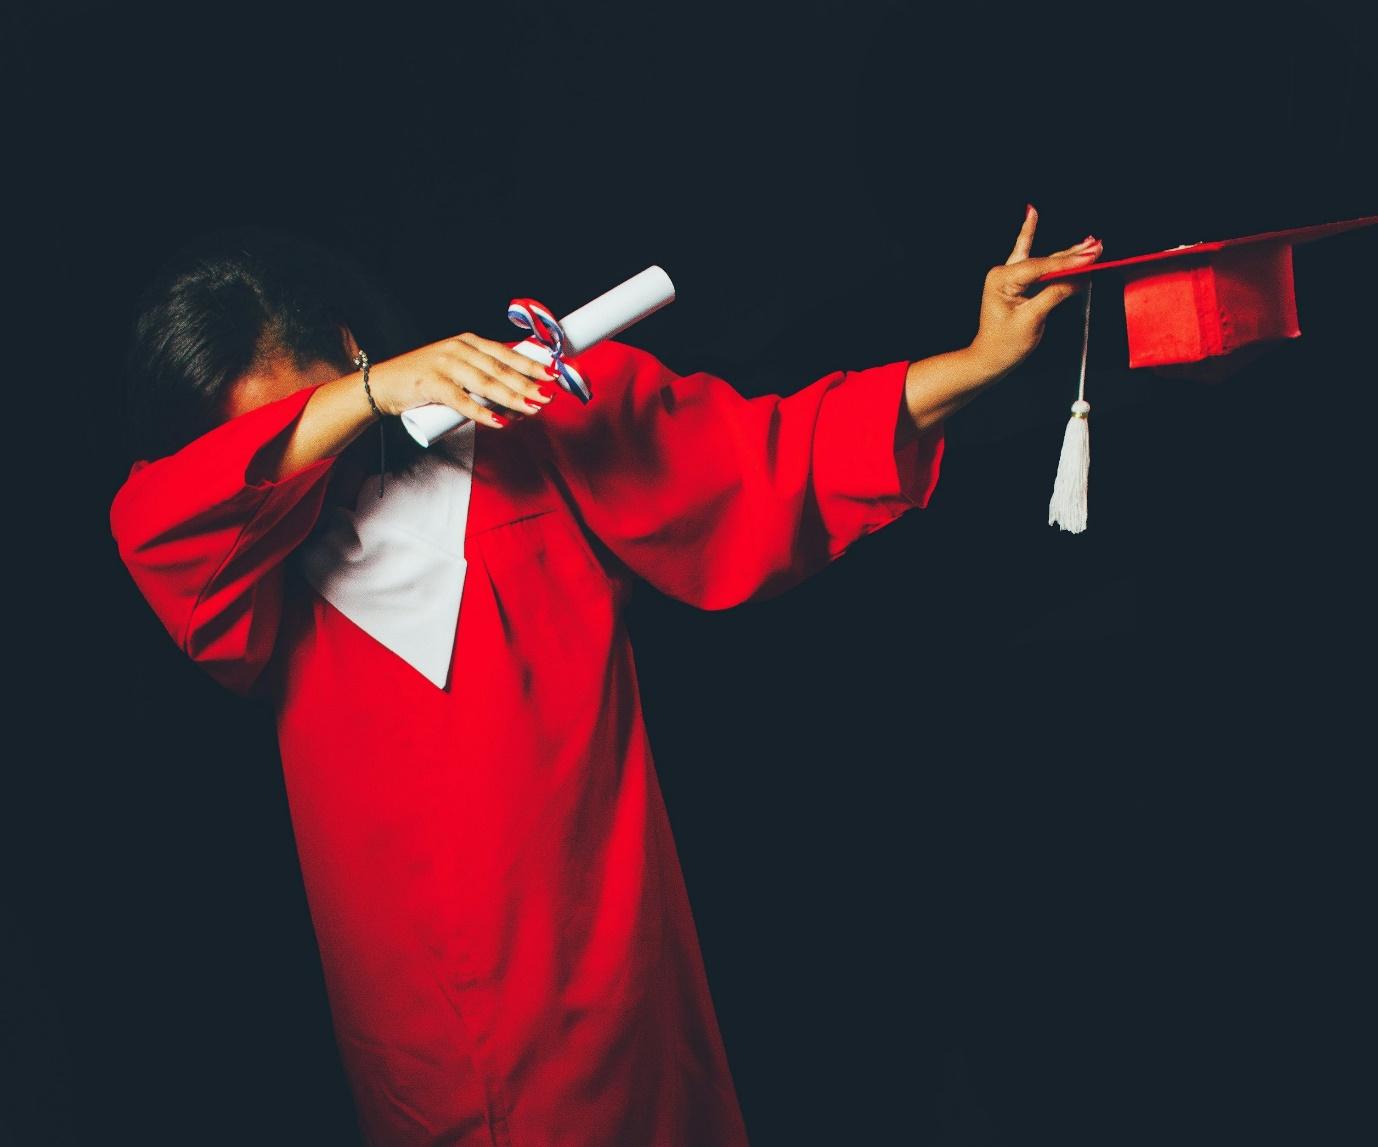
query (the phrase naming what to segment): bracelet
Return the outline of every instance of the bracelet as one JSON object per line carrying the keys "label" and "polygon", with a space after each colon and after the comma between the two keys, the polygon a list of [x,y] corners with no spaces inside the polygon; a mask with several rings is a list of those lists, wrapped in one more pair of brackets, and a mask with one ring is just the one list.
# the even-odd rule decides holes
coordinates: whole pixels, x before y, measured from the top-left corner
{"label": "bracelet", "polygon": [[369,381],[370,361],[365,351],[361,350],[354,357],[353,362],[356,368],[362,370],[363,385],[368,402],[374,414],[381,419],[383,415],[372,395]]}
{"label": "bracelet", "polygon": [[386,469],[385,443],[386,433],[383,423],[384,415],[377,405],[372,395],[369,380],[370,362],[366,353],[361,348],[353,360],[354,366],[362,371],[363,385],[366,396],[373,413],[379,418],[380,436],[380,457],[379,492],[380,498],[384,491],[384,476]]}

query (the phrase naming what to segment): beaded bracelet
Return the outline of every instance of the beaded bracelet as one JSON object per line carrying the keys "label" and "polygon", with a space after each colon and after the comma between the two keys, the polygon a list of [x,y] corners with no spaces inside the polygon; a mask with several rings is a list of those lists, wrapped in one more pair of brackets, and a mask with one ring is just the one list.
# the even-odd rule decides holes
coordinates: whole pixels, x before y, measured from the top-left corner
{"label": "beaded bracelet", "polygon": [[383,422],[383,414],[373,398],[369,382],[370,361],[366,353],[361,349],[354,357],[353,362],[355,366],[361,370],[363,378],[363,386],[369,404],[374,414],[379,418],[380,436],[380,455],[379,492],[380,498],[384,491],[384,476],[386,469],[385,440],[386,434]]}

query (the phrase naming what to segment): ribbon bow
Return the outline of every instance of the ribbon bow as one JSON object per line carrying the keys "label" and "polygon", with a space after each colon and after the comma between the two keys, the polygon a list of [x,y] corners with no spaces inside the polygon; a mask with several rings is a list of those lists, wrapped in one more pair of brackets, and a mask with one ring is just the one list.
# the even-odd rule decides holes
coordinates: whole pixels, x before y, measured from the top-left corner
{"label": "ribbon bow", "polygon": [[531,332],[531,337],[551,353],[559,385],[566,391],[578,397],[585,404],[591,400],[591,391],[580,373],[562,358],[566,350],[566,336],[558,320],[538,301],[528,298],[517,298],[509,303],[507,316],[512,323]]}

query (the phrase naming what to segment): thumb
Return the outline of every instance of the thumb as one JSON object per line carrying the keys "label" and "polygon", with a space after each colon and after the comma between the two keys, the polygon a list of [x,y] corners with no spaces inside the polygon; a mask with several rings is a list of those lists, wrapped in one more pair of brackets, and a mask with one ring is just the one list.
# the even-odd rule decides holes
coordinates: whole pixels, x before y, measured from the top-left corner
{"label": "thumb", "polygon": [[1021,309],[1028,310],[1036,321],[1042,322],[1055,307],[1083,290],[1083,283],[1072,281],[1058,281],[1048,285],[1036,294],[1028,298]]}

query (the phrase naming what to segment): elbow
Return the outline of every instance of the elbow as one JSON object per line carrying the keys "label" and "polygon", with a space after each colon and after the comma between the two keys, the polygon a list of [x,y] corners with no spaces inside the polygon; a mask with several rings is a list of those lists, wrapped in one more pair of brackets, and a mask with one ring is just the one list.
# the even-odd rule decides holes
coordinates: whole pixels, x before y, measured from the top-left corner
{"label": "elbow", "polygon": [[721,612],[756,602],[765,601],[782,594],[797,584],[798,578],[769,578],[734,592],[713,594],[691,600],[690,604],[705,612]]}
{"label": "elbow", "polygon": [[212,609],[203,601],[191,614],[178,640],[182,652],[222,686],[241,696],[247,696],[254,692],[271,656],[278,624],[277,611],[273,602],[260,602],[256,609]]}
{"label": "elbow", "polygon": [[716,612],[774,598],[794,587],[831,561],[823,534],[810,527],[807,516],[801,518],[795,505],[773,502],[767,505],[757,504],[743,518],[741,527],[706,547],[685,551],[692,556],[686,560],[676,596],[705,611]]}
{"label": "elbow", "polygon": [[182,645],[182,652],[194,663],[221,686],[241,697],[250,697],[256,690],[266,665],[266,659],[248,655],[244,648],[231,644],[202,642],[197,636]]}
{"label": "elbow", "polygon": [[750,603],[768,600],[780,595],[797,585],[812,572],[813,565],[797,559],[776,562],[743,560],[728,563],[724,568],[697,567],[694,576],[667,590],[670,595],[705,612],[720,612]]}

